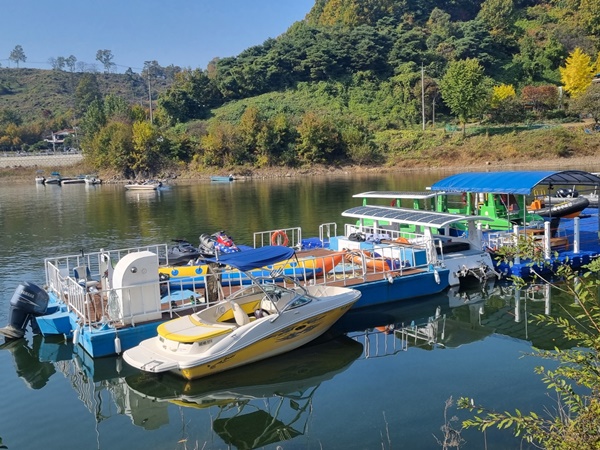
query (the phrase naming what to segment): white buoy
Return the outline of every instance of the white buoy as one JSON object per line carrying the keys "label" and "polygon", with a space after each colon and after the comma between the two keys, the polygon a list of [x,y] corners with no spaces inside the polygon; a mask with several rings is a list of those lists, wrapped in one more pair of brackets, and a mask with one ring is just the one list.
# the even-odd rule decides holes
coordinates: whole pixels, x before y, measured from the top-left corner
{"label": "white buoy", "polygon": [[80,333],[80,329],[78,328],[77,327],[74,331],[72,339],[72,343],[75,345],[79,344],[78,343]]}
{"label": "white buoy", "polygon": [[114,340],[114,345],[116,355],[121,353],[121,342],[119,337],[117,335]]}
{"label": "white buoy", "polygon": [[434,277],[437,284],[440,284],[441,281],[440,276],[437,270],[434,270]]}

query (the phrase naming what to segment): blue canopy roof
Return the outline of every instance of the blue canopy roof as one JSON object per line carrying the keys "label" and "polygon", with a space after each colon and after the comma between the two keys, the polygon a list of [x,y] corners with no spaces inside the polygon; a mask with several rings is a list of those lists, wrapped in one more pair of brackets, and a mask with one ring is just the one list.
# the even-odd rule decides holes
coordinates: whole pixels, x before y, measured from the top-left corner
{"label": "blue canopy roof", "polygon": [[225,264],[243,271],[248,271],[277,263],[291,258],[296,253],[293,248],[281,246],[266,246],[258,248],[240,251],[226,254],[222,254],[217,257],[209,257],[203,258],[209,262],[213,262],[221,264]]}
{"label": "blue canopy roof", "polygon": [[453,175],[437,182],[431,186],[431,191],[458,192],[495,193],[529,195],[534,187],[544,185],[551,187],[558,185],[572,186],[577,185],[600,185],[600,177],[587,172],[586,171],[521,171],[499,172],[472,172]]}

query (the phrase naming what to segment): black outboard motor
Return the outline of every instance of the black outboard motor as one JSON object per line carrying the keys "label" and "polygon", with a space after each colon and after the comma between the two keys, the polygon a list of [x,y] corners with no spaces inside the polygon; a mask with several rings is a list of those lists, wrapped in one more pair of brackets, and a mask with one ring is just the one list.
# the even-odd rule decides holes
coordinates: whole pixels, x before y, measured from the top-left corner
{"label": "black outboard motor", "polygon": [[36,285],[28,282],[23,282],[18,286],[13,295],[10,302],[9,323],[6,327],[0,329],[0,334],[12,339],[18,339],[23,337],[28,323],[31,322],[35,333],[37,330],[37,324],[34,320],[34,316],[39,316],[45,314],[48,306],[49,298],[48,293]]}

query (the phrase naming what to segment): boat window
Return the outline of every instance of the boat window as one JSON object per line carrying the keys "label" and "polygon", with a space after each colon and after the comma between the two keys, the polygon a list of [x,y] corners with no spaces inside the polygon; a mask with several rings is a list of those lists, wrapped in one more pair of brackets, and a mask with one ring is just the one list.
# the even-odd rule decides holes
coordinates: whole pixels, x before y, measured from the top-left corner
{"label": "boat window", "polygon": [[285,309],[287,310],[296,308],[307,304],[313,301],[309,298],[304,296],[299,296],[294,299],[289,303]]}

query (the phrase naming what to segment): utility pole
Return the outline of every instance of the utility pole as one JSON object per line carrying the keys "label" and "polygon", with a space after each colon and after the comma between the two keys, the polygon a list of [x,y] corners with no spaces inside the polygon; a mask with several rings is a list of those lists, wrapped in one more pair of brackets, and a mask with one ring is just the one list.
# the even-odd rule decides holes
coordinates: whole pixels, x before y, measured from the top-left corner
{"label": "utility pole", "polygon": [[423,63],[422,61],[421,70],[421,87],[422,113],[422,128],[424,132],[425,130],[426,121],[425,114],[425,100],[424,79],[424,68]]}
{"label": "utility pole", "polygon": [[150,80],[150,70],[151,66],[149,61],[148,60],[145,64],[147,69],[148,83],[149,106],[149,115],[151,124],[153,124],[153,120],[152,101],[151,85]]}

